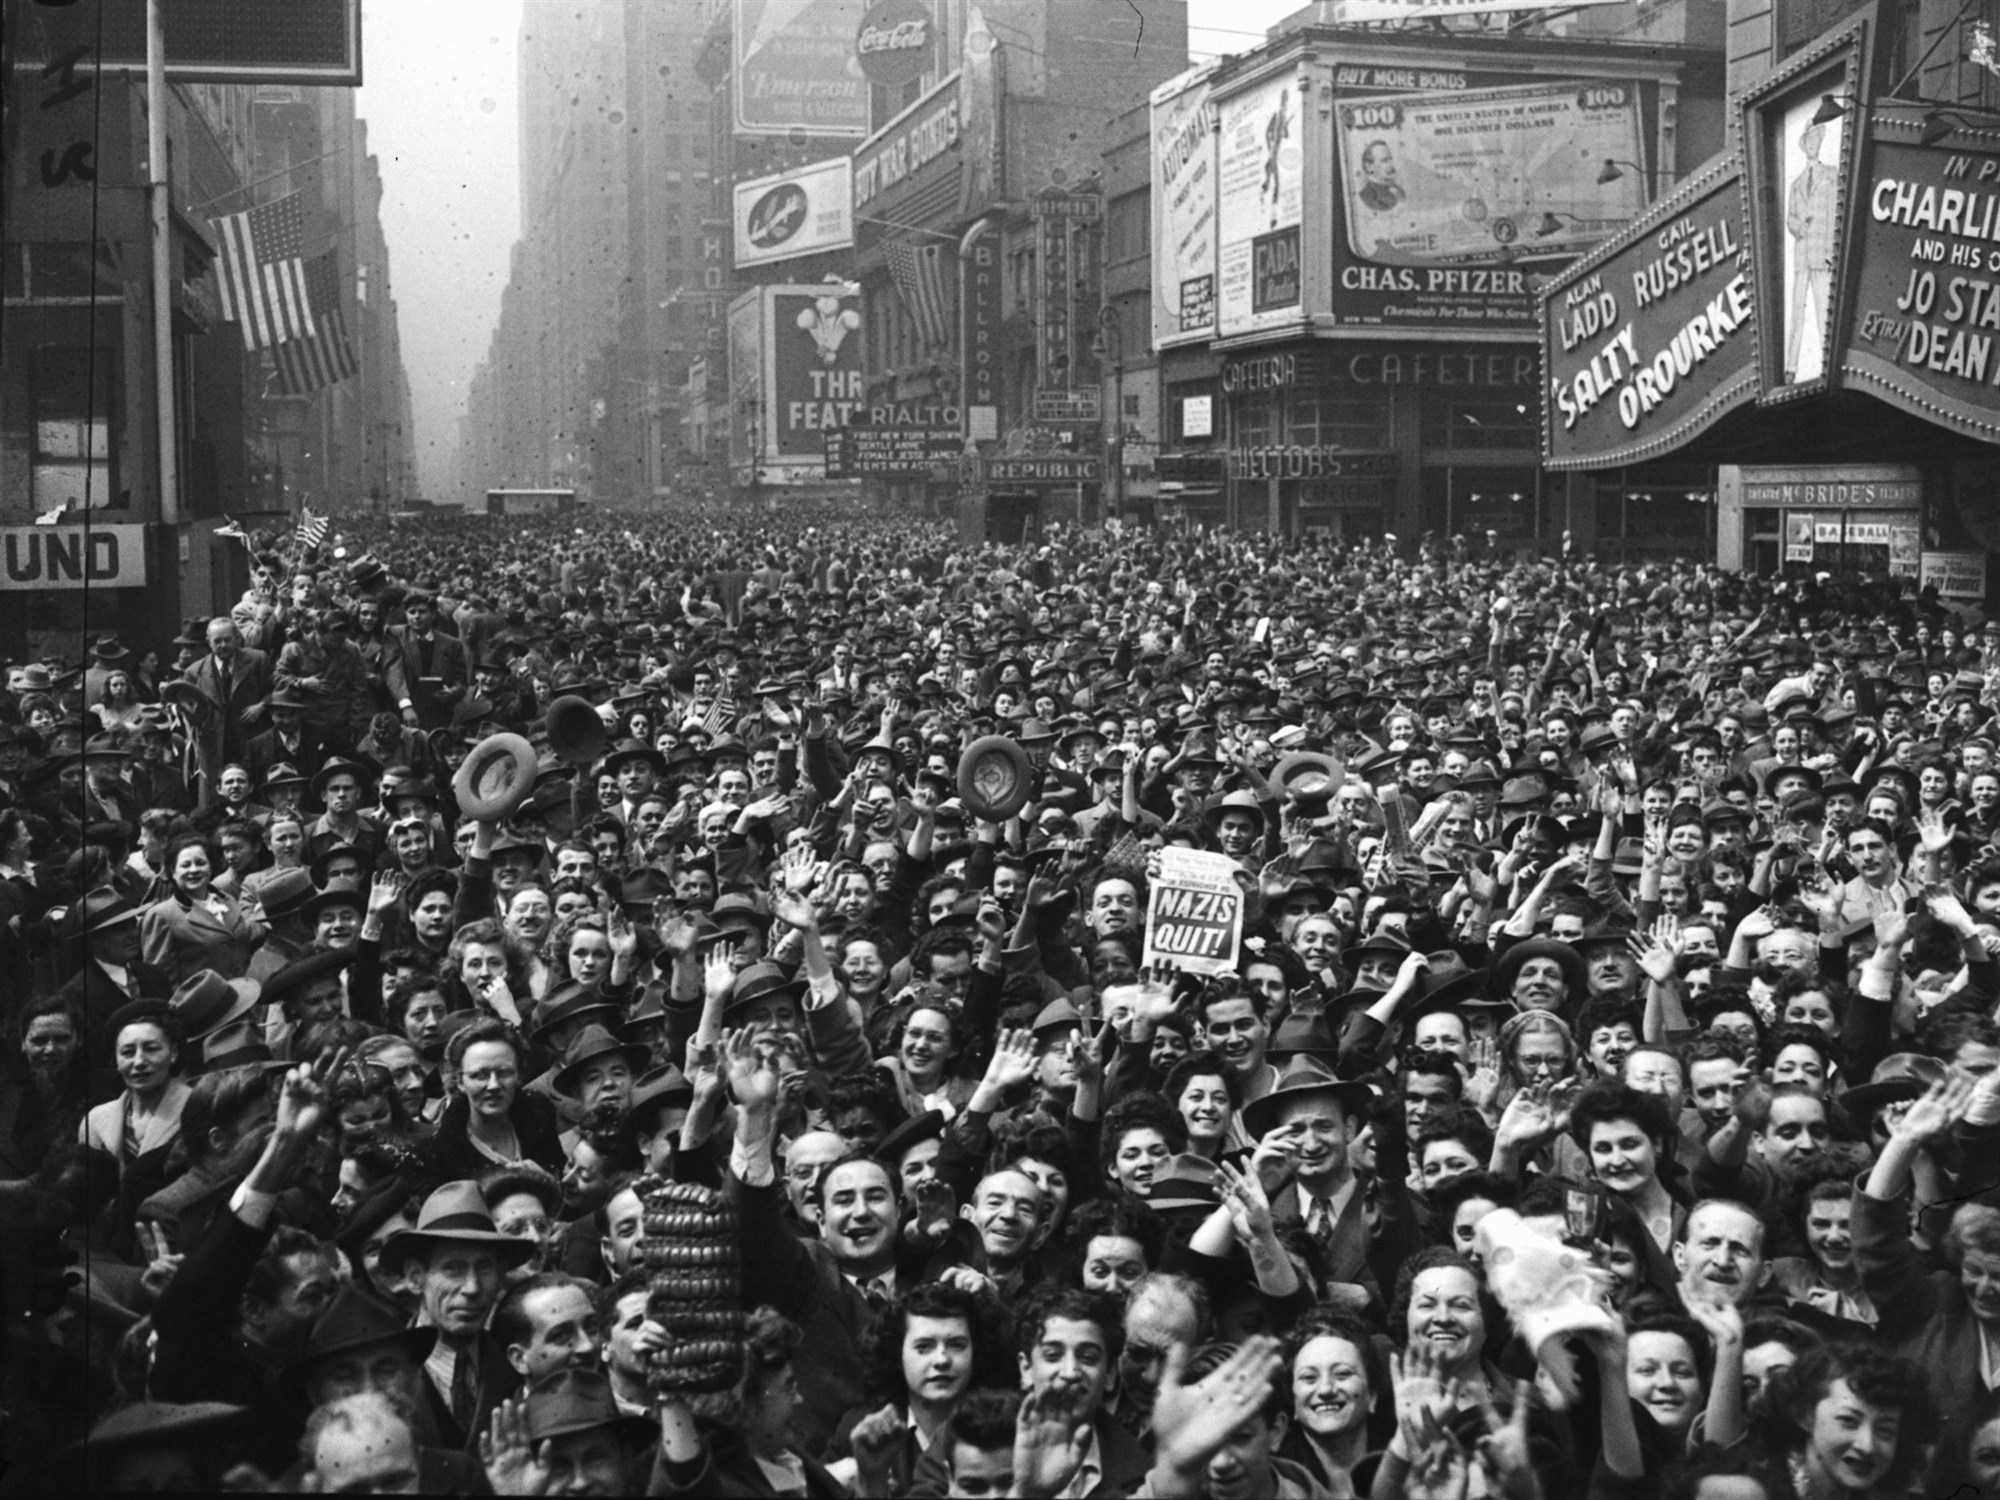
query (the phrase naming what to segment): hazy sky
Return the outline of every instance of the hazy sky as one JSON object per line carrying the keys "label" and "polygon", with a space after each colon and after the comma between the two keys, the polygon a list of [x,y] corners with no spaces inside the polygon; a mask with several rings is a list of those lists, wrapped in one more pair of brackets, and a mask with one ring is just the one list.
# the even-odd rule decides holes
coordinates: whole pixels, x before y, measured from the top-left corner
{"label": "hazy sky", "polygon": [[[425,495],[442,496],[469,380],[489,345],[519,228],[516,45],[523,5],[554,10],[563,0],[363,0],[365,81],[357,100],[384,178],[384,217],[406,369],[412,386],[419,485]],[[1255,46],[1267,25],[1299,8],[1303,0],[1190,0],[1191,50],[1198,58]]]}

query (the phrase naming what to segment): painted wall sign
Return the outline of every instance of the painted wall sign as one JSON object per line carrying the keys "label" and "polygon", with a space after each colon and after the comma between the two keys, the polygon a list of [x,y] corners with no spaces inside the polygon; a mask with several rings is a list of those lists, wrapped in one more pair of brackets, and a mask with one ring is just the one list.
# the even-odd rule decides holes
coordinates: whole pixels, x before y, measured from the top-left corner
{"label": "painted wall sign", "polygon": [[739,134],[758,134],[861,137],[868,132],[868,90],[854,54],[855,37],[865,9],[863,0],[735,0],[733,35],[735,131]]}
{"label": "painted wall sign", "polygon": [[1209,81],[1215,68],[1208,64],[1157,87],[1151,101],[1153,252],[1153,331],[1155,346],[1165,346],[1211,334],[1216,311],[1216,110],[1210,98]]}
{"label": "painted wall sign", "polygon": [[136,523],[90,526],[28,526],[0,527],[0,554],[4,554],[4,568],[0,568],[0,583],[6,590],[73,591],[88,588],[140,588],[149,584],[145,527]]}

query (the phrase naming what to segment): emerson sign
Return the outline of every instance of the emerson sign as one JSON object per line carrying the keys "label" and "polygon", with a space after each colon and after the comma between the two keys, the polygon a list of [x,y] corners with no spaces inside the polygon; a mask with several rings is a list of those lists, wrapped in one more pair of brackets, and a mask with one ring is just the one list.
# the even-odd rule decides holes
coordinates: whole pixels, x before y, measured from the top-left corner
{"label": "emerson sign", "polygon": [[1637,461],[1679,445],[1755,394],[1753,285],[1740,210],[1739,168],[1732,160],[1696,177],[1628,232],[1551,283],[1541,302],[1545,387],[1544,452],[1550,468],[1581,468]]}
{"label": "emerson sign", "polygon": [[4,586],[7,591],[50,590],[73,591],[89,588],[140,588],[148,584],[145,526],[137,524],[77,526],[25,526],[0,528],[0,553],[4,553]]}

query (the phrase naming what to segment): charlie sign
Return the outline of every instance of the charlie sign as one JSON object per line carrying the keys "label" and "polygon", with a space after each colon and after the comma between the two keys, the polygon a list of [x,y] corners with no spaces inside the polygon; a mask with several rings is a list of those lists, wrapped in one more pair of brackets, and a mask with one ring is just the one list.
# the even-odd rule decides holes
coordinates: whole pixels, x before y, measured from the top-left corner
{"label": "charlie sign", "polygon": [[1193,974],[1212,975],[1236,968],[1243,925],[1243,896],[1236,877],[1240,867],[1227,855],[1169,847],[1161,852],[1160,874],[1152,886],[1142,962],[1146,968],[1163,962]]}

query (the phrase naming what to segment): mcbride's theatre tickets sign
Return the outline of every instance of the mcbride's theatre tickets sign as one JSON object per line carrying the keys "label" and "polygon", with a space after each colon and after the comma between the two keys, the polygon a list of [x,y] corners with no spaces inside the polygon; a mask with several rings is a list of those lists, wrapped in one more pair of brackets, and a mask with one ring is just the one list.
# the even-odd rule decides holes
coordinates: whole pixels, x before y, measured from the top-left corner
{"label": "mcbride's theatre tickets sign", "polygon": [[1919,145],[1920,120],[1877,118],[1852,244],[1856,262],[1852,312],[1842,366],[1844,383],[1934,422],[1989,442],[2000,441],[2000,130],[1960,130],[1932,147]]}
{"label": "mcbride's theatre tickets sign", "polygon": [[1754,284],[1741,208],[1740,165],[1730,157],[1695,176],[1627,235],[1558,277],[1543,296],[1544,454],[1550,469],[1580,468],[1638,461],[1680,445],[1756,394]]}

